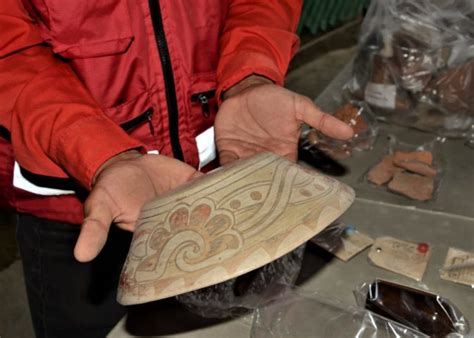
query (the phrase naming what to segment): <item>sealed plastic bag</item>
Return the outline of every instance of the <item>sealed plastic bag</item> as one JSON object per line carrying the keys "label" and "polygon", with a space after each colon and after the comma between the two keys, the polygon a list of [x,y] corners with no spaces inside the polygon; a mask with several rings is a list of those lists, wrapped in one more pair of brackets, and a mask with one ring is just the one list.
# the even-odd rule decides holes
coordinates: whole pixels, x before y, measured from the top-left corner
{"label": "sealed plastic bag", "polygon": [[277,284],[286,284],[290,285],[294,283],[300,271],[302,263],[305,246],[304,244],[288,254],[260,268],[231,280],[198,290],[177,296],[177,300],[186,306],[190,311],[203,317],[212,318],[222,318],[238,316],[248,312],[256,308],[263,300],[263,295],[270,286]]}
{"label": "sealed plastic bag", "polygon": [[474,32],[474,1],[467,0],[373,0],[362,26],[359,44],[359,51],[353,66],[353,75],[346,88],[353,98],[366,101],[378,117],[392,122],[433,132],[443,136],[466,137],[474,121]]}
{"label": "sealed plastic bag", "polygon": [[366,180],[372,185],[385,189],[393,193],[403,195],[414,200],[423,201],[427,201],[435,199],[440,188],[445,169],[445,165],[440,148],[440,143],[444,142],[445,138],[437,137],[427,143],[418,145],[408,144],[398,140],[394,135],[389,135],[388,149],[386,155],[375,164],[371,166],[366,175],[364,175]]}
{"label": "sealed plastic bag", "polygon": [[383,280],[377,279],[373,283],[363,283],[355,292],[356,300],[360,306],[386,318],[395,321],[412,329],[423,333],[431,337],[462,337],[469,333],[470,329],[467,320],[459,310],[448,300],[439,295],[425,291]]}
{"label": "sealed plastic bag", "polygon": [[306,145],[317,147],[333,158],[338,159],[349,157],[353,151],[363,151],[372,149],[378,134],[378,126],[374,116],[367,104],[364,102],[350,100],[339,103],[339,108],[333,112],[333,116],[344,122],[353,128],[354,134],[351,139],[342,141],[331,138],[316,130],[311,128],[305,131],[302,136],[303,140],[303,146]]}
{"label": "sealed plastic bag", "polygon": [[297,338],[308,337],[369,338],[402,337],[411,338],[427,336],[409,328],[360,308],[344,304],[335,298],[331,298],[315,293],[305,293],[288,288],[283,292],[278,292],[272,301],[256,310],[254,316],[254,320],[251,333],[251,338]]}

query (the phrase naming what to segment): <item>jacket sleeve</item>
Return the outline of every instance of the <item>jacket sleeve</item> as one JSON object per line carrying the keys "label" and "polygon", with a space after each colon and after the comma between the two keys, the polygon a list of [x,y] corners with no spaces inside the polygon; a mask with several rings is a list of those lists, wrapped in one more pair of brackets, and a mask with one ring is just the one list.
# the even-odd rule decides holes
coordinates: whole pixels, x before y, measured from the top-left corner
{"label": "jacket sleeve", "polygon": [[22,5],[21,0],[1,0],[0,6],[0,125],[9,130],[16,159],[22,167],[36,174],[58,177],[72,177],[89,189],[96,171],[105,161],[117,154],[130,149],[143,149],[141,144],[129,136],[104,114],[98,105],[74,74],[68,65],[56,58],[48,47],[44,45],[37,26]]}
{"label": "jacket sleeve", "polygon": [[218,90],[218,98],[227,89],[246,77],[253,74],[262,75],[272,80],[277,84],[282,85],[290,61],[299,46],[299,40],[295,32],[301,12],[302,0],[281,0],[277,1],[261,0],[231,0],[223,32],[220,39],[220,55],[217,72]]}

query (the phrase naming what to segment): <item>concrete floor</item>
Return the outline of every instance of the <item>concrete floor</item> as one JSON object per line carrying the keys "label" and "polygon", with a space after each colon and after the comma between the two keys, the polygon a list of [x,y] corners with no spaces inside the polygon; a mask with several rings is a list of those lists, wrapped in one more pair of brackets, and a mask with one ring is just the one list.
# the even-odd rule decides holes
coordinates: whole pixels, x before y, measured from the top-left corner
{"label": "concrete floor", "polygon": [[[0,213],[0,305],[0,338],[28,338],[33,337],[33,333],[29,313],[25,291],[20,258],[17,253],[14,237],[14,216]],[[339,72],[355,53],[354,45],[348,47],[346,42],[341,49],[331,50],[322,55],[316,52],[318,56],[312,61],[293,69],[288,75],[285,86],[290,89],[313,98],[317,97]],[[330,38],[347,41],[347,34],[343,37],[335,35]],[[346,33],[353,35],[357,28],[356,26],[353,31]],[[339,48],[342,44],[335,43]]]}

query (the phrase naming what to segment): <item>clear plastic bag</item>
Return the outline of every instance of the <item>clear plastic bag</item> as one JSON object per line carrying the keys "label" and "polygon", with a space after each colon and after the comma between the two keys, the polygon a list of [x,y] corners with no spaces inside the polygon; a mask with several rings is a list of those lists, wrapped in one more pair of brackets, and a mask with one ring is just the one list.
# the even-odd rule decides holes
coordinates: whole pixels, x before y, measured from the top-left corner
{"label": "clear plastic bag", "polygon": [[372,165],[364,176],[363,180],[367,181],[371,185],[379,187],[391,192],[403,195],[414,200],[425,201],[434,200],[439,192],[444,174],[445,168],[445,164],[439,145],[445,141],[445,138],[437,137],[427,143],[419,145],[415,145],[402,142],[392,135],[388,135],[388,148],[385,156]]}
{"label": "clear plastic bag", "polygon": [[302,136],[302,146],[316,147],[332,158],[337,159],[342,159],[351,156],[354,151],[364,151],[373,149],[379,130],[376,119],[369,106],[364,101],[348,100],[344,99],[338,103],[339,108],[332,115],[343,121],[352,127],[354,131],[354,135],[351,139],[346,141],[338,140],[328,137],[316,130],[311,128],[306,130]]}
{"label": "clear plastic bag", "polygon": [[185,306],[190,311],[206,318],[223,318],[240,316],[256,308],[263,300],[263,295],[270,286],[277,284],[284,284],[293,285],[299,274],[302,264],[305,245],[302,245],[288,254],[260,268],[231,280],[198,290],[177,296],[177,300]]}
{"label": "clear plastic bag", "polygon": [[329,298],[316,293],[305,293],[286,287],[283,291],[279,290],[271,301],[255,311],[251,334],[251,338],[265,338],[269,337],[278,338],[324,337],[353,338],[366,338],[398,337],[415,338],[427,336],[393,321],[384,318],[361,308],[346,305],[334,298]]}
{"label": "clear plastic bag", "polygon": [[358,305],[363,308],[367,309],[376,314],[410,328],[423,333],[431,337],[463,337],[469,333],[470,329],[468,321],[460,311],[448,300],[439,295],[422,290],[383,280],[377,279],[371,283],[365,283],[358,287],[354,292]]}
{"label": "clear plastic bag", "polygon": [[345,88],[354,99],[367,101],[377,117],[395,123],[433,132],[443,136],[466,137],[474,121],[474,32],[474,4],[472,0],[373,0],[363,23],[359,43],[359,51],[353,66],[353,76]]}

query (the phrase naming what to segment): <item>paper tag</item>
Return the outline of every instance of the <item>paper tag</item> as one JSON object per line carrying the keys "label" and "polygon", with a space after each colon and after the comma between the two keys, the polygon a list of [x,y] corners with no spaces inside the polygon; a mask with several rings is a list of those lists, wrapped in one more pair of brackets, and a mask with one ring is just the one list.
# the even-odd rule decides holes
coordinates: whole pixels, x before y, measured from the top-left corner
{"label": "paper tag", "polygon": [[474,253],[467,252],[456,248],[449,248],[445,262],[443,268],[440,272],[440,276],[442,279],[474,287]]}
{"label": "paper tag", "polygon": [[214,136],[214,127],[211,127],[196,137],[196,142],[198,150],[199,156],[199,170],[212,161],[216,158],[216,148]]}
{"label": "paper tag", "polygon": [[376,266],[414,279],[417,281],[421,281],[427,266],[428,261],[431,254],[431,250],[427,244],[423,243],[416,243],[408,242],[389,237],[381,237],[376,239],[370,251],[368,256],[371,262]]}
{"label": "paper tag", "polygon": [[315,244],[331,253],[343,261],[346,262],[359,253],[374,243],[372,238],[356,230],[352,226],[336,225],[327,228],[317,236],[311,240]]}
{"label": "paper tag", "polygon": [[395,109],[396,105],[396,92],[397,90],[395,85],[379,84],[369,82],[366,87],[365,92],[365,101],[372,105],[383,108],[391,109]]}

